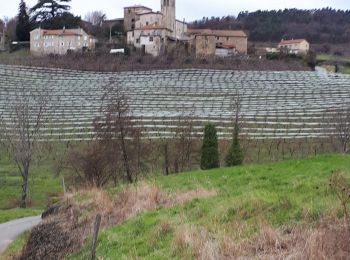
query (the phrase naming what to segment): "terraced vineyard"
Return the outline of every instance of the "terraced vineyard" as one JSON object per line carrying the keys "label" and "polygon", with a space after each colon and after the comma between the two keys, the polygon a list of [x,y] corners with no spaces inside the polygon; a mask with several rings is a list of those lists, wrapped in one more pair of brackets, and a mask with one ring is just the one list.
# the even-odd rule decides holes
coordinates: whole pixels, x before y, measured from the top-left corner
{"label": "terraced vineyard", "polygon": [[350,105],[350,75],[330,74],[323,72],[298,72],[284,71],[280,72],[256,71],[228,71],[191,69],[187,70],[141,71],[113,73],[102,73],[0,65],[0,111],[6,120],[9,114],[8,103],[16,99],[15,88],[22,85],[30,93],[46,93],[50,96],[49,111],[50,120],[42,131],[44,140],[85,140],[90,138],[93,133],[92,121],[100,114],[101,99],[103,94],[103,86],[107,85],[111,78],[120,82],[129,99],[130,107],[134,116],[142,122],[145,133],[149,138],[172,137],[180,122],[179,118],[188,116],[193,119],[195,133],[200,135],[205,122],[211,121],[218,124],[220,138],[229,137],[232,114],[232,97],[239,91],[242,106],[241,113],[244,125],[242,134],[248,137],[262,139],[324,137],[334,134],[334,129],[325,124],[326,118],[332,118],[339,108],[345,105]]}

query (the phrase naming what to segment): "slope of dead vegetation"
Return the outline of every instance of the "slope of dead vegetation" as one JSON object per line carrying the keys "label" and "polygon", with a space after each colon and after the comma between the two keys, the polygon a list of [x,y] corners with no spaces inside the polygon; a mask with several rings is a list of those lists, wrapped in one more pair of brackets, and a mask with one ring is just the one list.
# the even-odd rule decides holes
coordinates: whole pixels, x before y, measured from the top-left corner
{"label": "slope of dead vegetation", "polygon": [[87,237],[91,235],[91,229],[94,218],[98,212],[102,216],[102,220],[101,227],[104,228],[113,225],[117,225],[122,223],[126,220],[140,213],[162,207],[170,207],[175,205],[182,204],[195,198],[202,198],[210,196],[215,196],[217,192],[202,189],[186,192],[170,194],[162,191],[159,187],[154,184],[143,183],[139,186],[126,188],[116,195],[108,195],[105,191],[94,188],[81,191],[69,195],[65,201],[56,209],[38,226],[32,231],[27,244],[22,253],[21,259],[61,259],[68,253],[72,253],[78,250]]}
{"label": "slope of dead vegetation", "polygon": [[49,217],[31,233],[28,243],[23,252],[22,259],[42,259],[49,255],[55,258],[78,259],[88,259],[90,255],[92,223],[98,211],[102,216],[102,229],[99,235],[96,254],[99,259],[349,259],[350,251],[350,240],[349,223],[346,219],[346,214],[330,184],[332,172],[337,171],[344,175],[349,185],[350,177],[350,155],[331,155],[271,164],[256,165],[186,173],[158,178],[150,184],[144,182],[117,192],[117,195],[94,189],[71,194],[60,208],[57,214]]}

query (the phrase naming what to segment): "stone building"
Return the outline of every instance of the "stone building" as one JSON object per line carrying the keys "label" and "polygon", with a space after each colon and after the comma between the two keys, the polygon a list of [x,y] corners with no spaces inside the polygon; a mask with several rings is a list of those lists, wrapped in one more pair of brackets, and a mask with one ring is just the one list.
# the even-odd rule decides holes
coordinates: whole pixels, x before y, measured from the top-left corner
{"label": "stone building", "polygon": [[216,52],[216,48],[215,37],[216,36],[212,35],[198,34],[200,35],[195,35],[195,41],[194,39],[195,44],[196,56],[199,57],[213,56]]}
{"label": "stone building", "polygon": [[246,33],[242,31],[224,30],[198,29],[192,29],[188,30],[188,34],[194,43],[193,44],[196,48],[196,56],[215,56],[213,55],[222,56],[229,56],[238,53],[243,55],[247,55],[248,45],[248,37]]}
{"label": "stone building", "polygon": [[286,50],[288,53],[293,54],[305,54],[309,51],[310,47],[310,46],[309,42],[305,39],[295,39],[290,40],[283,40],[279,43],[278,48],[281,50]]}
{"label": "stone building", "polygon": [[82,29],[70,29],[48,30],[39,28],[30,32],[30,50],[33,55],[45,55],[52,54],[65,55],[69,51],[81,51],[85,49],[88,50],[94,50],[95,48],[96,41],[94,37],[89,35]]}
{"label": "stone building", "polygon": [[170,42],[184,41],[184,40],[188,39],[186,35],[187,31],[187,23],[177,20],[176,19],[176,0],[161,0],[161,12],[154,12],[149,8],[142,6],[126,7],[124,10],[124,21],[125,29],[127,32],[127,43],[141,50],[146,53],[157,56],[163,52]]}
{"label": "stone building", "polygon": [[135,29],[136,23],[140,18],[140,15],[144,13],[147,13],[152,12],[152,9],[141,5],[136,5],[132,6],[124,7],[124,28],[125,32],[127,32]]}

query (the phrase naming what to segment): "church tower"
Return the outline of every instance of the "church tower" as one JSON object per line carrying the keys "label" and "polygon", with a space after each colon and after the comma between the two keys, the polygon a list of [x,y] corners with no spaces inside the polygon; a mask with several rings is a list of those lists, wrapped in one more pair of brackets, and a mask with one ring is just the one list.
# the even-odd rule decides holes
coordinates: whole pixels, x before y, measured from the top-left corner
{"label": "church tower", "polygon": [[163,26],[172,31],[175,36],[176,26],[176,9],[175,0],[161,0],[161,11],[163,15]]}

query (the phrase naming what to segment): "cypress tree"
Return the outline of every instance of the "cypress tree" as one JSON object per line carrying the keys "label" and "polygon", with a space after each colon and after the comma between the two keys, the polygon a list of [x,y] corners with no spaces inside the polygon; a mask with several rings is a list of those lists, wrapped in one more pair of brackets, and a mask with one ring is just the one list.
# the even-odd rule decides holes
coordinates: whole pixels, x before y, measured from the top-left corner
{"label": "cypress tree", "polygon": [[227,166],[233,166],[242,165],[244,157],[243,154],[240,144],[239,137],[239,126],[237,121],[236,120],[234,127],[233,140],[229,150],[226,156],[225,161]]}
{"label": "cypress tree", "polygon": [[201,169],[206,170],[208,169],[219,168],[219,159],[218,144],[217,131],[215,125],[211,124],[207,124],[205,127],[204,133],[204,137],[203,141],[201,159]]}
{"label": "cypress tree", "polygon": [[19,5],[18,22],[16,28],[16,32],[17,40],[20,41],[28,41],[30,40],[30,36],[31,26],[30,19],[28,14],[26,5],[24,1],[22,0],[21,1]]}

